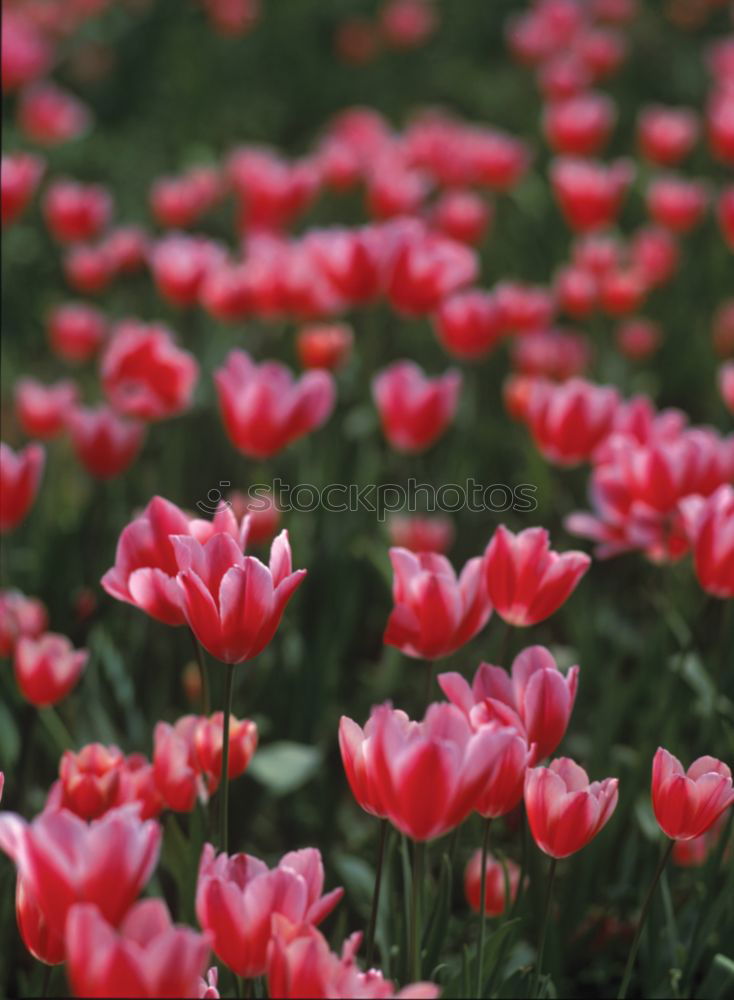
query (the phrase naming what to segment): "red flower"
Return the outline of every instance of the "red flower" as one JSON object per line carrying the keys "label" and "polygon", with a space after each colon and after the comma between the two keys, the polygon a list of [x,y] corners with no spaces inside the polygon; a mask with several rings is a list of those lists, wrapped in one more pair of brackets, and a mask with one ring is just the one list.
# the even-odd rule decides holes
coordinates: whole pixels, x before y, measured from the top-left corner
{"label": "red flower", "polygon": [[452,368],[441,376],[434,378],[427,377],[418,365],[411,361],[398,361],[386,368],[373,379],[372,387],[374,400],[379,412],[383,432],[391,445],[398,450],[408,452],[423,451],[436,441],[445,430],[455,415],[461,384],[461,374]]}
{"label": "red flower", "polygon": [[[193,743],[199,767],[207,778],[209,791],[212,792],[221,779],[223,746],[223,712],[216,712],[209,718],[201,718],[194,732]],[[228,775],[228,780],[233,780],[244,773],[257,747],[258,733],[256,724],[249,720],[239,720],[230,715]]]}
{"label": "red flower", "polygon": [[700,222],[706,210],[709,199],[707,186],[703,183],[672,175],[665,175],[653,179],[648,186],[646,194],[647,209],[654,222],[677,233],[687,233]]}
{"label": "red flower", "polygon": [[160,849],[161,829],[155,821],[140,821],[137,806],[126,806],[111,811],[89,824],[67,810],[43,812],[30,824],[13,813],[0,813],[0,846],[16,863],[20,877],[33,896],[50,930],[63,935],[67,916],[74,904],[81,902],[94,903],[108,922],[118,925],[133,904],[155,867]]}
{"label": "red flower", "polygon": [[393,592],[394,606],[385,629],[384,642],[400,649],[405,655],[432,660],[450,655],[474,637],[489,620],[492,608],[486,589],[483,559],[477,558],[469,559],[458,579],[448,559],[437,553],[424,552],[415,554],[403,548],[390,548],[390,557],[394,572]]}
{"label": "red flower", "polygon": [[150,252],[150,267],[156,287],[163,298],[179,307],[189,307],[196,303],[207,275],[213,271],[224,262],[225,254],[223,247],[206,237],[180,234],[172,234],[159,240]]}
{"label": "red flower", "polygon": [[14,670],[17,684],[24,697],[38,708],[52,705],[66,697],[76,684],[87,662],[88,654],[85,649],[75,650],[67,636],[49,632],[35,638],[25,635],[18,638],[14,653]]}
{"label": "red flower", "polygon": [[549,104],[544,111],[543,122],[544,131],[549,144],[554,152],[579,156],[592,156],[598,153],[607,143],[616,119],[616,111],[614,103],[608,96],[588,91],[566,99]]}
{"label": "red flower", "polygon": [[717,216],[722,234],[729,248],[734,251],[734,185],[730,185],[722,190],[717,205]]}
{"label": "red flower", "polygon": [[75,996],[92,998],[118,994],[138,998],[170,998],[197,996],[199,979],[207,963],[210,947],[207,937],[187,927],[172,924],[168,909],[164,901],[159,899],[145,899],[131,907],[117,929],[108,922],[98,906],[91,903],[78,903],[69,912],[65,935],[68,977]]}
{"label": "red flower", "polygon": [[103,245],[96,246],[84,244],[75,244],[67,252],[64,257],[63,264],[64,273],[68,283],[73,290],[79,293],[93,295],[98,294],[105,290],[114,276],[113,262],[108,256]]}
{"label": "red flower", "polygon": [[734,801],[734,792],[730,768],[724,763],[710,756],[699,757],[685,772],[680,761],[660,746],[653,760],[651,794],[656,820],[667,837],[676,840],[690,840],[700,836],[710,829],[719,817]]}
{"label": "red flower", "polygon": [[392,544],[397,547],[407,549],[415,553],[426,552],[445,553],[451,546],[454,536],[454,524],[448,516],[437,515],[433,516],[411,516],[393,515],[388,522],[388,528]]}
{"label": "red flower", "polygon": [[120,750],[115,746],[104,746],[99,743],[90,743],[76,753],[70,750],[63,752],[59,768],[60,808],[68,809],[85,820],[96,819],[116,804],[120,774],[124,759]]}
{"label": "red flower", "polygon": [[504,317],[494,294],[476,289],[460,292],[443,300],[434,317],[434,327],[439,341],[449,354],[463,360],[478,360],[484,358],[498,343],[504,332]]}
{"label": "red flower", "polygon": [[335,384],[330,374],[322,370],[310,371],[296,381],[285,366],[273,361],[256,364],[244,350],[233,350],[227,357],[225,365],[216,371],[214,376],[225,428],[234,446],[249,456],[261,458],[271,457],[296,440],[320,426],[328,419],[335,403]]}
{"label": "red flower", "polygon": [[43,447],[37,444],[28,445],[22,451],[14,452],[6,443],[0,442],[0,534],[5,534],[14,530],[25,518],[36,497],[45,462],[45,453]]}
{"label": "red flower", "polygon": [[67,424],[75,454],[90,474],[100,479],[110,479],[124,472],[134,461],[142,445],[146,430],[143,424],[118,417],[112,410],[105,406],[93,408],[78,407],[70,413]]}
{"label": "red flower", "polygon": [[572,666],[565,675],[560,672],[551,653],[541,645],[525,648],[514,660],[510,677],[501,667],[481,663],[470,686],[460,674],[452,672],[439,675],[439,683],[446,697],[477,724],[492,721],[516,728],[525,738],[531,750],[529,763],[533,765],[554,752],[565,734],[576,697],[579,667]]}
{"label": "red flower", "polygon": [[47,318],[48,336],[52,350],[65,361],[78,362],[88,360],[96,353],[103,341],[106,333],[106,321],[104,315],[98,310],[84,303],[69,302],[53,309]]}
{"label": "red flower", "polygon": [[43,81],[24,89],[19,99],[17,114],[18,125],[26,137],[39,144],[49,147],[54,147],[79,137],[89,129],[92,122],[92,117],[87,106],[69,92],[48,81]]}
{"label": "red flower", "polygon": [[575,231],[587,231],[601,228],[616,222],[624,195],[633,177],[634,170],[629,161],[619,159],[608,165],[594,160],[586,160],[569,157],[563,157],[554,161],[550,169],[550,178],[553,191],[568,225]]}
{"label": "red flower", "polygon": [[[62,934],[50,928],[47,921],[25,879],[19,874],[17,878],[15,901],[16,919],[19,932],[25,946],[33,957],[47,965],[56,965],[64,962],[65,946]],[[0,828],[0,848],[4,849],[3,844],[3,834]]]}
{"label": "red flower", "polygon": [[707,498],[697,495],[686,497],[681,501],[680,506],[685,531],[693,551],[696,575],[704,590],[722,599],[734,598],[734,486],[723,484]]}
{"label": "red flower", "polygon": [[443,299],[474,281],[478,274],[478,263],[476,253],[461,243],[442,235],[406,231],[395,247],[387,287],[387,297],[396,310],[409,315],[419,315],[430,312],[437,308]]}
{"label": "red flower", "polygon": [[675,166],[690,153],[697,141],[700,129],[697,114],[689,109],[652,105],[642,109],[638,116],[637,124],[640,148],[644,157],[652,163],[659,166]]}
{"label": "red flower", "polygon": [[36,190],[45,169],[45,163],[41,158],[29,153],[17,153],[13,154],[3,154],[0,169],[0,215],[3,227],[13,223],[25,210]]}
{"label": "red flower", "polygon": [[279,914],[296,923],[318,924],[332,911],[344,893],[340,887],[322,896],[324,874],[321,856],[316,848],[308,848],[286,854],[272,870],[258,858],[244,854],[216,854],[211,844],[205,844],[200,861],[196,895],[196,912],[200,925],[210,933],[214,952],[220,960],[239,976],[253,978],[265,972],[268,945],[271,939],[273,917]]}
{"label": "red flower", "polygon": [[335,323],[303,327],[298,333],[297,348],[300,362],[303,368],[333,370],[341,367],[347,363],[353,346],[354,336],[351,326],[343,323]]}
{"label": "red flower", "polygon": [[433,210],[432,217],[434,225],[447,236],[462,243],[479,246],[485,239],[492,217],[491,205],[480,195],[474,191],[461,189],[452,189],[443,193],[438,199]]}
{"label": "red flower", "polygon": [[159,420],[179,414],[189,407],[198,375],[199,367],[193,355],[177,347],[170,332],[161,324],[144,324],[132,319],[117,324],[101,360],[101,378],[106,395],[114,408],[124,415],[150,421]]}
{"label": "red flower", "polygon": [[182,591],[182,605],[187,622],[199,641],[212,655],[226,663],[237,663],[256,657],[272,639],[288,602],[306,574],[305,570],[292,571],[288,534],[284,529],[271,545],[269,567],[252,556],[246,556],[232,536],[223,532],[216,532],[203,544],[189,535],[172,536],[179,572],[177,579]]}
{"label": "red flower", "polygon": [[284,917],[276,915],[273,920],[273,931],[267,954],[267,978],[269,995],[287,1000],[309,997],[318,1000],[337,997],[358,997],[370,1000],[433,1000],[439,996],[439,988],[431,983],[423,982],[410,984],[397,992],[393,983],[384,979],[382,973],[374,968],[362,973],[356,962],[356,953],[361,942],[362,933],[356,932],[345,941],[340,956],[330,951],[327,941],[315,927],[308,923],[294,924]]}
{"label": "red flower", "polygon": [[77,401],[78,395],[77,385],[72,381],[65,379],[47,386],[33,378],[20,378],[15,385],[15,406],[19,422],[26,434],[43,439],[56,437],[65,427],[67,415]]}
{"label": "red flower", "polygon": [[[484,907],[486,915],[490,917],[500,916],[505,912],[506,902],[513,903],[517,895],[520,881],[520,868],[513,860],[507,859],[502,863],[489,854],[487,858],[486,871],[485,902]],[[475,912],[480,912],[481,890],[481,850],[477,850],[472,856],[467,864],[464,875],[464,889],[466,900]],[[505,867],[507,874],[507,885],[505,878]]]}
{"label": "red flower", "polygon": [[178,719],[174,726],[161,722],[156,723],[154,734],[153,771],[156,788],[167,807],[178,812],[190,812],[194,807],[198,798],[206,800],[207,790],[201,778],[194,750],[194,735],[200,720],[199,716],[188,715]]}
{"label": "red flower", "polygon": [[82,184],[72,180],[65,179],[55,181],[48,187],[43,202],[43,211],[46,222],[53,236],[61,243],[74,243],[89,240],[97,236],[108,223],[112,213],[112,200],[108,191],[100,185]]}
{"label": "red flower", "polygon": [[532,389],[525,418],[537,447],[548,460],[560,465],[571,466],[589,460],[597,447],[610,433],[615,414],[621,402],[617,390],[609,386],[599,386],[579,378],[573,378],[559,385],[536,379]]}
{"label": "red flower", "polygon": [[543,852],[557,859],[568,857],[586,846],[607,823],[616,807],[618,796],[618,779],[610,778],[590,783],[586,771],[569,758],[557,758],[547,767],[528,769],[525,786],[525,802],[529,826],[536,843]]}
{"label": "red flower", "polygon": [[25,635],[35,639],[48,627],[48,615],[44,603],[37,598],[27,597],[18,590],[0,590],[0,656],[7,656],[12,652],[19,637]]}

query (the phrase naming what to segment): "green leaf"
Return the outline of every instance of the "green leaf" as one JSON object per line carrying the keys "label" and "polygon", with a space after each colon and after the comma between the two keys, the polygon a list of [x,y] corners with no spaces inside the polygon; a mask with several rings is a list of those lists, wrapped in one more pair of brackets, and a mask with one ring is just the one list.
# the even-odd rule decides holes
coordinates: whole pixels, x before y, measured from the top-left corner
{"label": "green leaf", "polygon": [[734,960],[719,952],[714,958],[703,983],[697,992],[699,996],[705,997],[709,1000],[723,1000],[734,995]]}
{"label": "green leaf", "polygon": [[273,795],[278,796],[289,794],[302,786],[314,776],[321,762],[321,751],[315,747],[288,741],[278,741],[264,747],[257,752],[250,765],[248,773],[266,787]]}
{"label": "green leaf", "polygon": [[438,888],[435,898],[435,904],[424,932],[422,947],[426,957],[426,968],[432,968],[439,962],[441,947],[445,944],[451,911],[452,893],[452,871],[451,862],[448,854],[444,853],[442,857]]}
{"label": "green leaf", "polygon": [[337,854],[333,858],[334,866],[350,897],[359,910],[365,913],[369,913],[374,888],[375,874],[373,868],[362,859],[353,855]]}

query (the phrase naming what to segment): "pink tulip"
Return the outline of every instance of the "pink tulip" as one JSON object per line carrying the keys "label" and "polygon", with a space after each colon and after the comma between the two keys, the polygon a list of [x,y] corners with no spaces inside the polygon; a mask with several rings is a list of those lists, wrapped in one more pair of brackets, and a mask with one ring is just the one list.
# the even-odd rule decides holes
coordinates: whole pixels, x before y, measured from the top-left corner
{"label": "pink tulip", "polygon": [[96,903],[105,919],[116,926],[120,923],[147,882],[157,862],[162,830],[153,820],[141,821],[136,804],[115,809],[89,824],[67,810],[43,812],[30,824],[14,813],[0,813],[0,848],[15,861],[20,876],[34,897],[50,929],[58,934],[63,934],[68,912],[76,902]]}
{"label": "pink tulip", "polygon": [[48,386],[32,378],[20,378],[15,385],[15,405],[19,422],[27,435],[43,439],[53,438],[61,433],[65,426],[67,415],[78,399],[78,392],[76,384],[72,380],[64,379]]}
{"label": "pink tulip", "polygon": [[589,783],[588,774],[570,758],[559,758],[552,761],[548,767],[537,767],[527,771],[525,786],[525,802],[530,829],[537,845],[543,852],[556,859],[568,857],[588,844],[607,823],[616,807],[618,796],[618,778],[607,778],[600,782]]}
{"label": "pink tulip", "polygon": [[65,933],[68,977],[75,996],[88,998],[124,996],[131,998],[166,998],[195,997],[198,992],[198,983],[209,956],[209,942],[206,937],[187,927],[173,925],[165,901],[158,899],[145,899],[131,907],[117,929],[109,923],[97,906],[91,903],[80,903],[70,908]]}
{"label": "pink tulip", "polygon": [[477,634],[489,619],[492,609],[486,590],[482,559],[474,558],[467,562],[458,578],[448,559],[437,553],[414,553],[402,548],[390,548],[390,557],[394,570],[393,592],[394,606],[385,629],[384,642],[398,648],[408,656],[427,659],[437,659],[455,652]]}
{"label": "pink tulip", "polygon": [[48,628],[48,615],[44,604],[36,598],[27,597],[17,590],[0,591],[0,656],[7,656],[12,653],[19,638],[24,635],[35,639]]}
{"label": "pink tulip", "polygon": [[693,550],[696,575],[703,589],[717,597],[724,599],[734,598],[734,488],[727,484],[723,484],[707,498],[697,495],[686,497],[679,503],[685,532]]}
{"label": "pink tulip", "polygon": [[373,396],[378,409],[384,434],[391,445],[399,451],[412,452],[422,451],[434,443],[446,429],[455,415],[461,386],[461,376],[456,370],[449,370],[444,375],[434,378],[427,377],[417,364],[409,361],[401,361],[393,364],[377,375],[373,381]]}
{"label": "pink tulip", "polygon": [[25,518],[36,497],[45,462],[45,453],[42,446],[35,444],[28,445],[22,451],[14,452],[5,442],[0,442],[0,534],[6,534],[15,529]]}
{"label": "pink tulip", "polygon": [[665,835],[675,840],[690,840],[704,834],[734,801],[731,771],[726,764],[710,756],[699,757],[685,772],[680,761],[660,746],[654,757],[652,773],[652,803],[657,821]]}
{"label": "pink tulip", "polygon": [[476,671],[471,687],[460,674],[452,672],[439,675],[439,683],[446,697],[457,706],[476,724],[491,720],[515,727],[525,738],[531,750],[529,764],[533,765],[554,752],[565,734],[576,697],[579,670],[578,666],[571,667],[565,675],[560,672],[551,653],[542,646],[531,646],[522,651],[513,662],[510,676],[500,667],[482,663]]}
{"label": "pink tulip", "polygon": [[[508,895],[510,903],[514,902],[519,888],[521,871],[518,865],[510,859],[505,860],[508,886],[506,886],[504,865],[490,854],[487,858],[484,911],[489,918],[502,915],[505,911]],[[472,856],[466,867],[464,877],[464,888],[465,896],[471,908],[479,914],[481,906],[481,850],[477,850]]]}
{"label": "pink tulip", "polygon": [[14,670],[17,684],[24,697],[38,708],[55,704],[69,694],[79,679],[89,657],[85,649],[75,650],[67,636],[48,632],[37,638],[22,635],[15,646],[14,661]]}
{"label": "pink tulip", "polygon": [[235,350],[228,355],[225,365],[214,374],[225,428],[234,446],[248,456],[260,458],[271,457],[296,440],[325,423],[332,411],[335,400],[335,386],[332,376],[324,370],[308,371],[296,381],[287,368],[277,362],[255,363],[245,351]]}
{"label": "pink tulip", "polygon": [[286,854],[273,870],[254,856],[217,854],[211,844],[205,844],[201,857],[196,894],[196,911],[199,922],[211,935],[213,949],[218,958],[239,976],[251,978],[265,973],[267,948],[271,937],[271,926],[274,915],[279,914],[296,923],[318,924],[332,911],[344,893],[340,887],[322,896],[324,875],[320,852],[312,847]]}
{"label": "pink tulip", "polygon": [[500,524],[485,551],[484,566],[488,596],[496,612],[508,623],[517,626],[530,626],[545,620],[566,602],[591,564],[591,557],[579,551],[560,553],[551,550],[548,532],[542,528],[528,528],[516,535]]}
{"label": "pink tulip", "polygon": [[77,407],[71,411],[68,420],[68,428],[75,454],[90,474],[99,479],[108,480],[121,474],[133,463],[142,445],[145,435],[145,426],[139,422],[120,418],[107,406],[92,408]]}

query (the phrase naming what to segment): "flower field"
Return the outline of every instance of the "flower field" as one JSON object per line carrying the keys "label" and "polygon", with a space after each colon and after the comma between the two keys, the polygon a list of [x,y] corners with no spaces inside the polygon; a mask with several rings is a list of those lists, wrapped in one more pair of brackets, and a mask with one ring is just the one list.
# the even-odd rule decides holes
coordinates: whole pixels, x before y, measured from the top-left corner
{"label": "flower field", "polygon": [[734,995],[734,181],[734,6],[717,0],[2,0],[2,384],[0,477],[0,995],[12,997],[515,998],[597,997],[723,1000]]}

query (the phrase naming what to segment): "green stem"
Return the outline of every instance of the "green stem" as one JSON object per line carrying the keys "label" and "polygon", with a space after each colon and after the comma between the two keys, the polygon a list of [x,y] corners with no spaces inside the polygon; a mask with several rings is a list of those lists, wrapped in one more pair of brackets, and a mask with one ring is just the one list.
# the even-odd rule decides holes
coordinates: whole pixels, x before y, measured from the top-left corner
{"label": "green stem", "polygon": [[229,784],[228,778],[229,770],[229,738],[233,688],[234,668],[233,664],[226,664],[223,728],[222,761],[221,787],[220,794],[220,847],[226,854],[228,850],[228,818]]}
{"label": "green stem", "polygon": [[649,911],[654,893],[660,878],[675,844],[675,840],[670,840],[662,852],[643,905],[635,934],[628,957],[622,982],[618,993],[617,1000],[623,1000],[626,996],[640,943],[642,933]]}
{"label": "green stem", "polygon": [[425,843],[416,841],[414,845],[414,852],[412,878],[411,909],[410,967],[411,978],[414,983],[421,980],[421,893],[424,875],[425,855]]}
{"label": "green stem", "polygon": [[483,992],[483,961],[486,920],[486,871],[488,858],[491,822],[491,818],[486,818],[484,824],[484,830],[481,854],[480,899],[480,913],[479,936],[477,964],[476,996],[481,999]]}
{"label": "green stem", "polygon": [[380,823],[380,829],[378,853],[370,919],[367,935],[366,950],[366,965],[368,969],[372,967],[376,929],[379,906],[383,867],[387,837],[389,832],[388,821],[384,819]]}
{"label": "green stem", "polygon": [[53,968],[53,966],[49,964],[44,964],[40,997],[45,998],[49,996],[49,990]]}
{"label": "green stem", "polygon": [[549,870],[543,916],[540,935],[533,988],[530,994],[534,997],[538,997],[546,940],[552,896],[552,891],[556,873],[557,865],[557,858],[552,858]]}
{"label": "green stem", "polygon": [[202,713],[208,717],[211,711],[210,689],[207,668],[203,650],[193,630],[189,629],[189,633],[191,638],[195,656],[199,669],[201,681],[201,693]]}
{"label": "green stem", "polygon": [[431,696],[434,674],[434,661],[427,661],[426,666],[426,677],[425,700],[426,709],[431,701]]}

